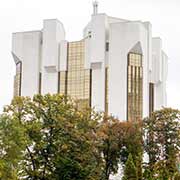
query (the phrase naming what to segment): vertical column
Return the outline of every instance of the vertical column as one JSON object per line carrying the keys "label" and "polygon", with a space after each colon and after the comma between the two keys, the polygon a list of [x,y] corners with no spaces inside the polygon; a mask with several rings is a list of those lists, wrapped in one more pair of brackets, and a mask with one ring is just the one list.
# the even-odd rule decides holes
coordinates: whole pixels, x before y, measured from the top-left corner
{"label": "vertical column", "polygon": [[65,39],[65,33],[62,23],[55,19],[51,19],[49,20],[44,20],[43,35],[42,57],[42,94],[51,93],[57,93],[58,91],[58,79],[59,61],[59,55],[60,57],[59,46],[60,42]]}

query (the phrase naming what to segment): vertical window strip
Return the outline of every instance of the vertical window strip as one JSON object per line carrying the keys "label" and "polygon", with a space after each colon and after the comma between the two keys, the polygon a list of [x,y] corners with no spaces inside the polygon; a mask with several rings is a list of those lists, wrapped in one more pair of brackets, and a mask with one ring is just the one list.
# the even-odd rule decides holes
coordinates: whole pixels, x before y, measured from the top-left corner
{"label": "vertical window strip", "polygon": [[108,83],[109,79],[109,71],[107,66],[105,69],[105,114],[108,115],[108,106],[109,102],[107,101],[109,101],[108,96],[108,92],[109,90],[108,85],[109,81]]}
{"label": "vertical window strip", "polygon": [[39,87],[38,93],[41,94],[42,84],[42,74],[43,73],[39,72],[39,85],[38,89]]}
{"label": "vertical window strip", "polygon": [[58,86],[57,91],[58,95],[60,92],[60,70],[58,73],[58,81],[57,88]]}
{"label": "vertical window strip", "polygon": [[149,113],[150,117],[151,115],[154,110],[154,84],[153,83],[149,83]]}
{"label": "vertical window strip", "polygon": [[21,90],[22,76],[22,62],[21,61],[17,63],[16,66],[16,74],[14,78],[14,96],[21,96]]}
{"label": "vertical window strip", "polygon": [[128,79],[127,86],[128,84],[127,91],[127,119],[130,120],[135,120],[140,119],[142,118],[143,110],[143,93],[142,95],[143,91],[142,92],[143,84],[142,69],[142,55],[133,53],[129,53],[128,58],[128,66],[127,71],[128,69],[127,76],[128,74],[127,81]]}

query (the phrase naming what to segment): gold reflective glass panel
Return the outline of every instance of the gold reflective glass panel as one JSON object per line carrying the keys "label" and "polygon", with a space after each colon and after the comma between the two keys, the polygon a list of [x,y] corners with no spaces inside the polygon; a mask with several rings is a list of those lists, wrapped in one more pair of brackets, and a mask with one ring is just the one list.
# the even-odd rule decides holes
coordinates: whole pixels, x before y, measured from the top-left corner
{"label": "gold reflective glass panel", "polygon": [[141,54],[129,53],[128,58],[127,80],[127,87],[128,91],[127,104],[127,119],[130,120],[137,120],[142,119],[143,111],[143,69],[142,60],[142,56]]}
{"label": "gold reflective glass panel", "polygon": [[153,83],[149,83],[149,113],[150,117],[151,115],[154,110],[154,84]]}
{"label": "gold reflective glass panel", "polygon": [[85,47],[84,40],[81,41],[73,42],[68,43],[68,55],[67,59],[68,63],[67,67],[67,71],[61,71],[59,74],[59,81],[60,86],[59,88],[59,92],[63,94],[66,94],[77,100],[79,108],[90,106],[90,102],[91,86],[90,88],[91,82],[90,84],[91,78],[91,70],[89,69],[85,69],[85,51],[84,53]]}
{"label": "gold reflective glass panel", "polygon": [[39,94],[41,94],[42,86],[42,74],[43,73],[39,72]]}
{"label": "gold reflective glass panel", "polygon": [[14,77],[14,96],[20,96],[21,94],[21,80],[22,66],[22,62],[18,62],[16,65],[16,75]]}
{"label": "gold reflective glass panel", "polygon": [[66,94],[66,85],[67,87],[66,82],[66,78],[67,72],[66,71],[62,71],[58,74],[59,78],[58,76],[60,82],[59,85],[59,92],[62,94]]}
{"label": "gold reflective glass panel", "polygon": [[109,81],[109,70],[107,66],[105,69],[105,114],[108,115],[108,106],[109,102],[108,104],[109,100],[108,97],[109,93],[109,89],[108,85]]}

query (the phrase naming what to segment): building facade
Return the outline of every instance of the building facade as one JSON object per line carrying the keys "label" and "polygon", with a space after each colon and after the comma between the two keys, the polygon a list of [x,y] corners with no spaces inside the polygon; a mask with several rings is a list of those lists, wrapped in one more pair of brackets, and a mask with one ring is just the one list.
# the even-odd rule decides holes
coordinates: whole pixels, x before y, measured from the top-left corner
{"label": "building facade", "polygon": [[89,106],[94,107],[99,111],[104,111],[117,117],[122,120],[140,119],[149,115],[152,111],[160,109],[166,105],[166,90],[167,68],[168,58],[162,49],[162,43],[161,38],[152,38],[152,28],[150,22],[132,21],[112,17],[97,12],[97,5],[95,2],[94,11],[91,20],[84,29],[82,40],[74,42],[68,42],[65,37],[65,31],[62,23],[56,19],[52,19],[44,20],[43,25],[43,29],[39,31],[34,31],[13,33],[12,42],[12,53],[16,66],[16,73],[14,83],[14,96],[29,96],[31,97],[35,94],[57,93],[66,94],[76,99],[80,107]]}

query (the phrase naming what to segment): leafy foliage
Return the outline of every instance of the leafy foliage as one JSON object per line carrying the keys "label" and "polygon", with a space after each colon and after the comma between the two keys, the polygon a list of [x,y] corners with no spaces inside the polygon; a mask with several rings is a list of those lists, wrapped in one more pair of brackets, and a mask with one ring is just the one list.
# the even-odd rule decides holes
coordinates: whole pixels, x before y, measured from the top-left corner
{"label": "leafy foliage", "polygon": [[176,166],[177,162],[176,160],[179,153],[180,145],[180,114],[179,110],[175,110],[170,108],[164,108],[164,109],[154,112],[151,117],[145,119],[144,121],[144,125],[145,145],[144,144],[145,149],[149,156],[149,169],[153,172],[153,176],[163,180],[168,179],[173,177],[177,170]]}
{"label": "leafy foliage", "polygon": [[[105,119],[100,123],[100,127],[98,132],[98,136],[100,139],[104,162],[105,162],[103,174],[104,179],[109,179],[110,174],[115,174],[118,172],[118,168],[120,163],[125,165],[126,162],[128,158],[129,154],[133,154],[133,159],[135,163],[135,165],[138,171],[139,179],[143,178],[142,177],[142,170],[141,166],[142,158],[142,143],[141,126],[141,122],[135,122],[135,123],[131,121],[127,122],[128,121],[120,121],[111,117],[105,117]],[[136,144],[136,146],[133,145]]]}
{"label": "leafy foliage", "polygon": [[75,105],[71,99],[64,96],[56,95],[44,95],[46,96],[36,95],[32,101],[28,98],[17,97],[12,101],[11,105],[6,107],[5,111],[6,113],[6,117],[1,118],[0,131],[2,135],[0,138],[1,146],[1,154],[3,161],[0,166],[2,170],[6,161],[10,169],[8,171],[15,175],[13,176],[28,179],[47,179],[45,180],[62,179],[70,180],[77,179],[95,179],[100,176],[102,161],[101,163],[100,153],[97,148],[96,125],[101,116],[90,110],[78,111]]}
{"label": "leafy foliage", "polygon": [[117,120],[112,118],[113,117],[107,118],[107,117],[99,124],[98,134],[97,134],[100,140],[100,148],[102,152],[104,161],[103,179],[107,179],[108,180],[110,175],[110,174],[114,173],[113,174],[117,173],[118,169],[118,166],[120,162],[120,152],[121,146],[119,136],[119,127],[121,123]]}
{"label": "leafy foliage", "polygon": [[130,154],[129,153],[128,159],[125,165],[124,176],[123,175],[123,180],[137,180],[138,179],[137,172],[135,165],[133,161],[132,155]]}
{"label": "leafy foliage", "polygon": [[[92,109],[78,109],[76,103],[69,97],[62,95],[37,95],[32,99],[25,97],[16,97],[9,106],[4,109],[4,113],[0,117],[0,180],[7,180],[29,179],[40,180],[54,180],[58,179],[67,180],[108,180],[111,174],[117,174],[120,163],[124,170],[124,179],[140,180],[144,179],[153,180],[178,179],[179,175],[177,169],[180,145],[180,112],[169,108],[154,112],[150,117],[146,118],[143,122],[139,121],[122,121],[96,112]],[[142,168],[143,164],[143,154],[145,150],[149,157],[149,162],[146,167]]]}
{"label": "leafy foliage", "polygon": [[179,180],[180,178],[180,173],[177,172],[175,175],[174,180]]}

